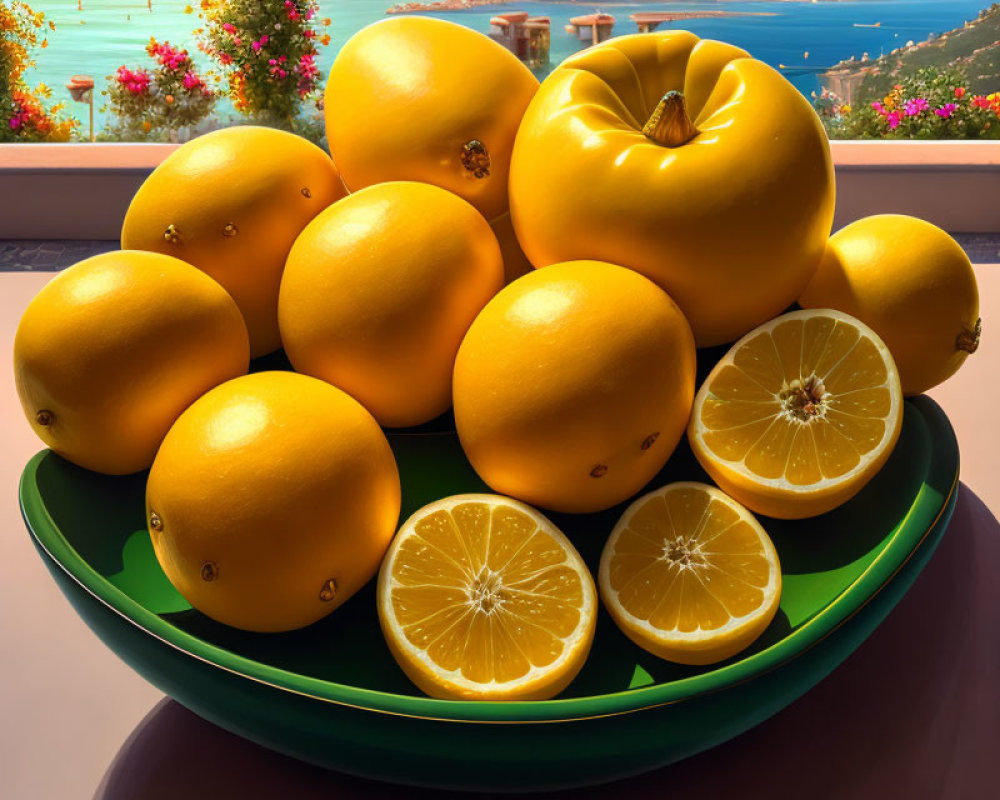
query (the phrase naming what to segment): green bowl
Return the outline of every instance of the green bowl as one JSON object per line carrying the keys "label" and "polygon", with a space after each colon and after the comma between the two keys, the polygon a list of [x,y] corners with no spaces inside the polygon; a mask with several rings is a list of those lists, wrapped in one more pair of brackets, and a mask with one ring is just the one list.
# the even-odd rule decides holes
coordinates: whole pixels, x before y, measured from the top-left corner
{"label": "green bowl", "polygon": [[[782,558],[783,592],[779,614],[762,637],[740,656],[710,667],[687,667],[660,661],[630,643],[602,610],[591,656],[578,678],[557,700],[498,703],[435,700],[424,696],[401,673],[381,638],[372,584],[321,623],[287,634],[249,634],[217,624],[192,609],[166,580],[153,555],[144,520],[144,474],[114,478],[85,471],[44,450],[27,463],[20,487],[21,509],[33,541],[58,585],[92,630],[139,674],[204,718],[261,744],[305,760],[355,774],[408,784],[486,790],[552,789],[593,784],[652,769],[712,747],[756,725],[799,697],[844,660],[876,627],[907,590],[932,553],[954,509],[959,466],[956,439],[946,416],[932,400],[922,397],[905,401],[902,436],[888,464],[854,500],[826,516],[795,522],[762,519]],[[484,490],[451,431],[426,430],[389,434],[401,470],[405,516],[427,502],[454,493]],[[603,543],[621,509],[590,515],[551,515],[595,569]],[[706,479],[683,444],[651,486],[679,479]]]}

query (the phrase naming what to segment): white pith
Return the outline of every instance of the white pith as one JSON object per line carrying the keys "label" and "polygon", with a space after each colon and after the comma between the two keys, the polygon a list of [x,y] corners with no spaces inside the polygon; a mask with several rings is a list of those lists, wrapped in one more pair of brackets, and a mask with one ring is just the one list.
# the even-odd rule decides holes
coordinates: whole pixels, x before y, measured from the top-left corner
{"label": "white pith", "polygon": [[[591,629],[596,612],[596,590],[587,567],[566,536],[542,515],[527,505],[503,496],[484,494],[466,494],[445,498],[423,507],[407,520],[396,535],[387,554],[378,586],[378,602],[384,624],[390,628],[397,646],[441,681],[459,689],[477,693],[505,694],[515,692],[533,684],[543,685],[550,679],[561,674],[564,666],[574,658],[579,650],[589,646]],[[438,511],[451,511],[454,507],[466,503],[483,503],[491,507],[506,505],[528,515],[538,527],[556,541],[565,555],[565,561],[546,566],[546,570],[561,566],[569,566],[580,575],[583,599],[578,624],[570,636],[562,639],[563,651],[559,657],[543,667],[531,666],[527,673],[513,680],[481,682],[470,680],[462,674],[461,667],[447,671],[430,658],[425,650],[417,647],[409,640],[396,618],[391,598],[393,589],[400,585],[394,577],[396,557],[402,542],[415,533],[414,526],[417,521]],[[503,576],[501,570],[494,575]],[[517,551],[510,558],[516,558]]]}
{"label": "white pith", "polygon": [[[766,478],[746,467],[746,456],[738,461],[726,459],[719,455],[704,442],[704,433],[718,430],[707,428],[702,422],[701,413],[705,400],[710,394],[709,387],[718,373],[725,367],[734,364],[733,355],[749,340],[790,320],[814,318],[820,316],[828,317],[848,324],[857,329],[860,335],[858,341],[823,375],[815,376],[825,383],[829,376],[856,347],[862,338],[870,339],[888,366],[894,364],[891,353],[876,333],[858,320],[836,310],[823,309],[790,312],[756,328],[738,341],[714,367],[697,392],[693,404],[693,430],[701,448],[710,453],[722,464],[757,484],[793,493],[808,495],[822,489],[849,483],[854,477],[867,471],[871,463],[882,456],[894,433],[897,421],[902,412],[902,395],[898,381],[891,382],[892,370],[887,369],[888,380],[880,385],[863,389],[887,388],[890,395],[890,408],[887,416],[880,418],[885,424],[882,438],[877,445],[864,454],[859,453],[859,462],[854,468],[838,476],[806,484],[794,484],[784,478],[784,474],[777,478]],[[836,399],[851,392],[836,393],[828,391],[824,403],[836,410]],[[783,409],[773,417],[783,416],[796,424],[808,426],[808,422],[800,421]],[[800,375],[798,380],[807,381],[811,376]],[[780,396],[775,393],[775,403],[781,404]],[[754,448],[751,444],[747,449],[747,455]]]}
{"label": "white pith", "polygon": [[[637,629],[650,639],[668,645],[696,645],[701,642],[722,638],[725,634],[758,624],[759,620],[768,614],[780,590],[780,565],[777,554],[769,537],[752,514],[723,492],[715,487],[696,482],[676,482],[639,498],[628,507],[614,528],[603,550],[599,568],[598,579],[601,595],[613,616],[625,620],[630,628]],[[618,539],[629,526],[634,515],[653,495],[665,495],[670,492],[683,489],[693,489],[705,491],[713,498],[723,502],[739,514],[740,520],[748,522],[757,535],[763,552],[769,564],[768,581],[764,587],[755,587],[764,593],[761,604],[749,614],[731,618],[724,626],[687,631],[660,628],[634,615],[622,605],[610,581],[611,562],[616,554]],[[698,567],[688,568],[696,571]]]}

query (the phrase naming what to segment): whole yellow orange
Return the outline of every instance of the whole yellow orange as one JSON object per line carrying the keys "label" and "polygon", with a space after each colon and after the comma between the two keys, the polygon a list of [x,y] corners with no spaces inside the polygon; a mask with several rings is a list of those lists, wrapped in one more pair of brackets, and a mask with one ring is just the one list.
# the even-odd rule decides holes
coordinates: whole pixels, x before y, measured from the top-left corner
{"label": "whole yellow orange", "polygon": [[503,286],[503,265],[497,241],[486,220],[465,200],[436,186],[413,182],[389,182],[365,188],[325,210],[303,232],[290,252],[280,290],[279,322],[286,353],[296,369],[342,388],[362,403],[382,425],[397,427],[421,424],[445,412],[451,406],[451,379],[456,353],[469,326],[485,304]]}
{"label": "whole yellow orange", "polygon": [[39,437],[58,454],[83,467],[108,474],[128,474],[149,467],[165,434],[183,410],[207,390],[247,371],[249,359],[248,335],[235,301],[215,281],[188,264],[163,254],[122,250],[95,256],[70,267],[51,280],[30,303],[20,322],[14,341],[15,384],[26,416]]}
{"label": "whole yellow orange", "polygon": [[161,163],[139,188],[127,211],[122,230],[122,247],[160,252],[188,261],[217,280],[233,296],[246,320],[253,358],[280,348],[277,320],[277,296],[284,263],[295,238],[315,215],[347,193],[329,156],[313,143],[287,132],[255,125],[226,128],[201,136],[181,146]]}
{"label": "whole yellow orange", "polygon": [[728,343],[776,315],[795,302],[822,256],[834,212],[834,176],[828,142],[821,122],[805,97],[777,71],[736,47],[680,30],[618,37],[570,57],[547,77],[526,111],[514,146],[510,174],[510,207],[515,230],[526,255],[536,267],[577,259],[596,259],[629,267],[654,280],[671,295],[687,316],[699,347]]}
{"label": "whole yellow orange", "polygon": [[555,265],[525,275],[504,288],[480,313],[461,344],[454,372],[454,408],[457,430],[466,455],[481,478],[496,491],[555,511],[592,512],[620,503],[641,489],[663,466],[682,436],[692,404],[695,379],[695,347],[690,327],[676,304],[656,285],[634,271],[601,262],[583,261]]}
{"label": "whole yellow orange", "polygon": [[200,398],[179,419],[167,435],[150,472],[146,497],[147,519],[154,551],[167,577],[192,606],[220,622],[247,630],[269,632],[288,630],[311,624],[332,612],[375,575],[394,532],[400,508],[400,484],[393,454],[379,426],[361,405],[340,390],[314,378],[289,372],[263,372],[228,381]]}
{"label": "whole yellow orange", "polygon": [[888,214],[866,217],[848,225],[830,237],[823,259],[798,301],[804,308],[831,308],[850,314],[870,326],[883,340],[893,356],[904,396],[918,395],[952,376],[978,347],[981,328],[977,282],[970,260],[959,244],[943,230],[929,222],[909,216]]}
{"label": "whole yellow orange", "polygon": [[325,91],[326,131],[331,153],[351,192],[379,182],[398,180],[427,182],[443,187],[466,199],[490,220],[507,212],[507,181],[512,147],[521,117],[538,86],[537,78],[510,52],[484,35],[453,23],[435,19],[408,16],[391,18],[366,27],[348,40],[333,63]]}

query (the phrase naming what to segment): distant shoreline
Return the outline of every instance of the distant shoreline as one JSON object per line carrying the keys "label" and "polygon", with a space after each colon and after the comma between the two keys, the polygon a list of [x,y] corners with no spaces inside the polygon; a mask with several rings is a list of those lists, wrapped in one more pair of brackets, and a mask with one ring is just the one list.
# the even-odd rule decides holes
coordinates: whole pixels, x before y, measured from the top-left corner
{"label": "distant shoreline", "polygon": [[[416,13],[425,11],[439,13],[467,11],[479,7],[510,5],[531,5],[542,2],[552,5],[571,5],[589,8],[617,8],[648,4],[669,5],[675,3],[686,3],[692,0],[612,0],[608,2],[596,2],[592,0],[432,0],[428,2],[415,2],[397,3],[386,10],[386,15]],[[767,0],[768,2],[791,3],[803,3],[822,2],[827,3],[846,2],[850,0]],[[762,0],[694,0],[695,2],[714,3],[760,2]]]}

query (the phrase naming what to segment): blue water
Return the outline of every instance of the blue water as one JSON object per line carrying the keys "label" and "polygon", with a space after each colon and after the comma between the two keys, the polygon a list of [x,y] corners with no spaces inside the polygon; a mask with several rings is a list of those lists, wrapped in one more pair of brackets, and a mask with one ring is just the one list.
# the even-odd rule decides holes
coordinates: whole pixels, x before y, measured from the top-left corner
{"label": "blue water", "polygon": [[[599,8],[616,16],[615,36],[635,32],[635,26],[627,17],[636,11],[725,10],[735,12],[767,12],[775,15],[691,20],[674,25],[694,31],[697,35],[732,42],[772,65],[821,69],[852,55],[877,54],[961,25],[989,3],[985,0],[862,0],[851,2],[706,2],[571,4],[532,2],[483,7],[468,11],[432,14],[486,32],[493,13],[518,10],[552,17],[551,56],[552,66],[584,46],[563,30],[570,18]],[[122,64],[136,66],[148,63],[143,49],[151,35],[188,48],[202,68],[211,66],[198,50],[192,31],[201,24],[196,14],[184,14],[186,5],[198,6],[197,0],[153,0],[151,13],[143,0],[84,0],[81,12],[75,0],[34,0],[32,4],[56,23],[57,30],[48,34],[49,48],[36,51],[37,68],[26,74],[29,82],[45,81],[59,100],[69,100],[64,84],[71,74],[93,74],[99,85]],[[392,0],[320,0],[321,17],[332,17],[332,45],[322,50],[318,64],[327,71],[339,47],[357,30],[382,18]],[[787,70],[788,78],[806,94],[819,87],[815,72]],[[880,28],[855,28],[852,23],[881,23]],[[86,114],[83,106],[76,106],[73,113]],[[220,104],[219,111],[225,113],[228,106]]]}

